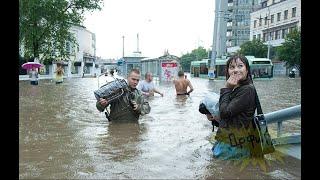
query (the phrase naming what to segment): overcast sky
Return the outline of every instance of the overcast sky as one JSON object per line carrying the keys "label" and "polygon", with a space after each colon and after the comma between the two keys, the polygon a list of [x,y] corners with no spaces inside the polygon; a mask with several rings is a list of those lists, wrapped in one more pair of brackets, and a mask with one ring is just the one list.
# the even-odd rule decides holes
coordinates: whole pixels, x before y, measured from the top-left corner
{"label": "overcast sky", "polygon": [[96,34],[96,55],[105,58],[118,58],[122,57],[123,45],[122,36],[124,36],[124,45],[125,55],[128,55],[137,50],[137,34],[139,34],[139,49],[144,57],[157,57],[162,56],[165,49],[168,49],[169,53],[178,56],[190,52],[200,45],[207,49],[211,47],[213,36],[214,12],[214,0],[105,0],[104,5],[102,10],[91,13],[86,13],[84,24],[88,30]]}

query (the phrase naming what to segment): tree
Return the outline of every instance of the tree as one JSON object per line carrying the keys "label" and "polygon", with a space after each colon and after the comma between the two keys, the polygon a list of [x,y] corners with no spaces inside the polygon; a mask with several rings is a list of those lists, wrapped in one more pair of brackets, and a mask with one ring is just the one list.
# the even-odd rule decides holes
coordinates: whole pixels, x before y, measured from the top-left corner
{"label": "tree", "polygon": [[263,42],[259,40],[255,39],[254,40],[243,43],[240,47],[239,53],[244,55],[247,56],[254,56],[258,58],[262,58],[267,57],[268,48],[267,45],[263,44]]}
{"label": "tree", "polygon": [[[25,57],[28,58],[33,57],[45,59],[52,59],[56,50],[61,58],[67,58],[70,56],[66,51],[66,42],[76,43],[74,35],[69,31],[71,26],[75,24],[78,25],[82,24],[84,17],[84,12],[87,11],[101,10],[102,0],[31,0],[19,0],[19,45],[23,47]],[[41,53],[42,57],[39,57]]]}
{"label": "tree", "polygon": [[207,58],[208,58],[208,54],[207,50],[200,46],[196,49],[192,50],[192,52],[191,53],[183,54],[180,59],[180,63],[184,71],[190,71],[191,60],[192,61],[201,60]]}
{"label": "tree", "polygon": [[279,59],[286,62],[286,65],[290,67],[296,67],[300,72],[301,62],[301,34],[300,30],[296,29],[292,30],[294,31],[290,31],[285,38],[285,42],[280,46],[277,48],[277,55],[278,59]]}

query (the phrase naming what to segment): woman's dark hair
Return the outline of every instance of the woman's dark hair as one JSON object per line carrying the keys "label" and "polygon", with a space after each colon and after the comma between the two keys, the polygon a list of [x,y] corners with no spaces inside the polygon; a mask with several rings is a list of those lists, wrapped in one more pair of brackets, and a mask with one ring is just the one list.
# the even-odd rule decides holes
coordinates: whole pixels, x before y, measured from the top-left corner
{"label": "woman's dark hair", "polygon": [[239,54],[237,54],[232,56],[227,60],[226,65],[226,80],[228,80],[230,76],[229,73],[228,69],[229,69],[230,64],[238,59],[244,63],[248,72],[247,75],[246,79],[244,80],[239,81],[239,84],[242,84],[248,81],[250,81],[247,83],[252,83],[252,79],[251,72],[248,60],[246,57]]}

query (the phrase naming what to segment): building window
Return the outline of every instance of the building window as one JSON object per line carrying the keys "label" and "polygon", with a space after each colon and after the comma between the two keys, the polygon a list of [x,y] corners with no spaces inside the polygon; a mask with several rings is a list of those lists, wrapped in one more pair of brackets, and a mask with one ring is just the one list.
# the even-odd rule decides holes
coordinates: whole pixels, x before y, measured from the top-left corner
{"label": "building window", "polygon": [[267,25],[268,17],[266,16],[264,21],[265,21],[264,25]]}
{"label": "building window", "polygon": [[282,29],[282,39],[284,39],[288,33],[288,29]]}
{"label": "building window", "polygon": [[275,39],[280,39],[280,30],[278,30],[276,31],[276,35]]}
{"label": "building window", "polygon": [[232,36],[232,31],[227,31],[226,36],[228,37]]}
{"label": "building window", "polygon": [[256,38],[256,35],[253,35],[253,40],[257,39]]}
{"label": "building window", "polygon": [[271,23],[275,22],[274,21],[274,15],[271,15]]}
{"label": "building window", "polygon": [[259,18],[259,26],[263,25],[262,24],[262,18]]}
{"label": "building window", "polygon": [[268,37],[269,41],[271,40],[274,40],[274,33],[272,32],[269,33],[269,39]]}
{"label": "building window", "polygon": [[257,20],[254,20],[254,28],[256,28]]}
{"label": "building window", "polygon": [[296,7],[295,7],[293,8],[292,9],[292,17],[296,17]]}
{"label": "building window", "polygon": [[258,34],[257,39],[260,40],[261,40],[261,34]]}
{"label": "building window", "polygon": [[277,13],[277,21],[280,21],[281,16],[281,12]]}
{"label": "building window", "polygon": [[261,6],[263,7],[261,8],[267,7],[267,1],[263,2],[262,2]]}
{"label": "building window", "polygon": [[288,10],[285,10],[284,13],[284,19],[285,21],[288,17]]}
{"label": "building window", "polygon": [[265,43],[266,39],[266,33],[263,33],[263,40]]}

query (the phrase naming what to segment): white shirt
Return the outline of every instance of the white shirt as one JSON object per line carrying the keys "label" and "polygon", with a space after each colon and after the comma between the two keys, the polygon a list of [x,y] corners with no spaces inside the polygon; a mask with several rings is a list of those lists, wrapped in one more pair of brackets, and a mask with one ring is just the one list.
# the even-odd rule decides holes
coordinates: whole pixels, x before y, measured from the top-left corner
{"label": "white shirt", "polygon": [[151,82],[148,82],[144,80],[142,81],[140,81],[137,88],[138,89],[144,92],[149,92],[149,91],[154,89],[154,84],[151,80]]}
{"label": "white shirt", "polygon": [[35,71],[31,71],[30,74],[30,80],[33,81],[37,81],[38,79],[38,73]]}

